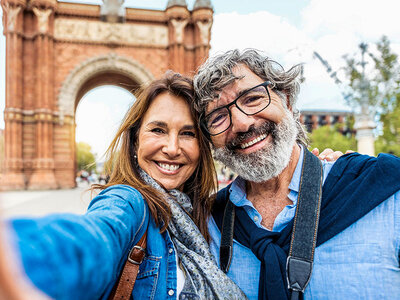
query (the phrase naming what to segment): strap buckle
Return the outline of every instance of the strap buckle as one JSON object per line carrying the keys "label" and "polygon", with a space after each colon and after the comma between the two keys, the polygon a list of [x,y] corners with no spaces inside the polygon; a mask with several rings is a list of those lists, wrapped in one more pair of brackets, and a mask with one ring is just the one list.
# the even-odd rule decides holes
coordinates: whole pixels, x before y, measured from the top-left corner
{"label": "strap buckle", "polygon": [[[145,249],[138,245],[135,245],[130,251],[128,257],[128,261],[132,263],[132,264],[139,265],[141,264],[145,256]],[[133,258],[130,257],[133,256]]]}
{"label": "strap buckle", "polygon": [[288,256],[287,261],[286,268],[288,287],[288,289],[299,292],[303,293],[310,280],[313,266],[313,262],[303,259],[291,256]]}

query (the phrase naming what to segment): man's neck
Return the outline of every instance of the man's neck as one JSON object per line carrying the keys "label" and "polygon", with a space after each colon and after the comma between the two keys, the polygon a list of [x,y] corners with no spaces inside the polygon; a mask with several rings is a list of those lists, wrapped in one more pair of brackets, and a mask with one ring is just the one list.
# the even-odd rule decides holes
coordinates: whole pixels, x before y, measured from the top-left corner
{"label": "man's neck", "polygon": [[279,201],[281,197],[276,197],[272,198],[263,196],[268,196],[272,194],[276,194],[278,195],[282,193],[287,196],[288,192],[288,188],[297,165],[300,155],[301,151],[300,147],[297,143],[293,146],[293,150],[291,156],[290,161],[288,165],[278,176],[271,179],[265,182],[260,183],[247,181],[246,184],[246,191],[248,199],[253,202],[252,199],[267,199],[272,201],[275,199]]}

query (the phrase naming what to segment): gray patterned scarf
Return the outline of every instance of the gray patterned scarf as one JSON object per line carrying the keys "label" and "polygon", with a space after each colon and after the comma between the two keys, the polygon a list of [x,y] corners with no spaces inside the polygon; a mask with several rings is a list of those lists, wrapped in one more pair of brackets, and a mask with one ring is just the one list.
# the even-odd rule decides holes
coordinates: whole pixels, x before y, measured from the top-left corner
{"label": "gray patterned scarf", "polygon": [[218,267],[214,256],[212,255],[207,242],[188,214],[193,210],[191,202],[187,195],[177,190],[166,191],[152,178],[141,169],[141,178],[148,184],[164,195],[171,209],[172,216],[167,229],[176,248],[180,260],[186,273],[184,286],[179,299],[207,299],[247,299],[245,295],[235,283],[222,271]]}

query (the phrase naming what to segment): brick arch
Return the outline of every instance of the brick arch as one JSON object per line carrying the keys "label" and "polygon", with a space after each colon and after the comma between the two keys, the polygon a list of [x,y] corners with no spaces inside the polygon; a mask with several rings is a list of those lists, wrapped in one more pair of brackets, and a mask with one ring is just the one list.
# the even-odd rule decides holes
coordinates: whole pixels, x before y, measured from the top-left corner
{"label": "brick arch", "polygon": [[79,3],[71,3],[55,0],[1,0],[3,14],[4,34],[6,38],[6,107],[4,112],[5,128],[4,174],[0,183],[0,189],[42,189],[69,188],[75,186],[75,112],[77,103],[85,92],[98,85],[111,84],[127,88],[121,84],[136,86],[147,82],[171,69],[187,75],[192,74],[207,56],[210,48],[210,29],[214,12],[208,7],[199,7],[189,10],[184,3],[168,6],[163,10],[156,10],[121,7],[124,12],[117,20],[98,5]]}
{"label": "brick arch", "polygon": [[58,108],[61,116],[74,116],[77,103],[84,94],[91,89],[97,86],[105,84],[113,84],[130,90],[129,86],[135,87],[152,81],[155,77],[144,66],[132,59],[120,56],[113,53],[97,57],[91,58],[83,62],[74,69],[66,78],[63,83],[58,96]]}

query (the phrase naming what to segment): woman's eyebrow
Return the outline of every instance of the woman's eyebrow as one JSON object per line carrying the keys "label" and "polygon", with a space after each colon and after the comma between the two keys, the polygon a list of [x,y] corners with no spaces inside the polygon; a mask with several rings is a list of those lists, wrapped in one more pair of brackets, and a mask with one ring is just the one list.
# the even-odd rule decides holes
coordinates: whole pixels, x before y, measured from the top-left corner
{"label": "woman's eyebrow", "polygon": [[150,122],[146,125],[149,125],[147,126],[152,125],[161,127],[166,128],[168,127],[166,123],[162,121],[153,121],[151,122]]}
{"label": "woman's eyebrow", "polygon": [[195,126],[193,125],[184,125],[182,128],[182,130],[195,130]]}

